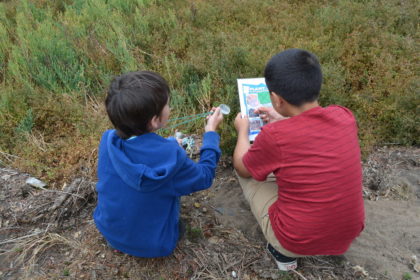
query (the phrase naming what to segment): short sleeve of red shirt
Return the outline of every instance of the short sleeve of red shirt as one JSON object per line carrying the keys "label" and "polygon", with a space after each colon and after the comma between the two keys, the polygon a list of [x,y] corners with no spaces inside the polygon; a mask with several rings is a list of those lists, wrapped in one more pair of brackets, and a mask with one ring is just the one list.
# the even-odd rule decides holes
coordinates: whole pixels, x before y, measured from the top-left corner
{"label": "short sleeve of red shirt", "polygon": [[243,162],[248,171],[252,176],[256,180],[260,181],[264,181],[269,174],[274,171],[274,167],[272,161],[268,160],[272,157],[274,152],[276,152],[276,143],[271,137],[268,132],[269,124],[264,127],[256,138],[253,144],[243,158]]}

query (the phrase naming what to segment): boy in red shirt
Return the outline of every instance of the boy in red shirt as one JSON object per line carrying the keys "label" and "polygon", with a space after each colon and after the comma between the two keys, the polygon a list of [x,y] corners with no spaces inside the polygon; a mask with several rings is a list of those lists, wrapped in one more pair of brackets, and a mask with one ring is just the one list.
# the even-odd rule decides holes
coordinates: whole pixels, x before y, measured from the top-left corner
{"label": "boy in red shirt", "polygon": [[297,267],[296,257],[315,255],[342,255],[364,228],[364,207],[362,195],[362,173],[356,121],[351,111],[341,106],[320,107],[317,101],[322,83],[322,72],[316,56],[304,50],[298,49],[289,49],[273,56],[266,66],[264,76],[269,90],[273,108],[260,108],[256,111],[266,123],[251,147],[248,138],[249,120],[239,113],[235,120],[235,127],[238,133],[238,137],[233,159],[243,192],[268,242],[268,249],[273,255],[280,270],[291,270]]}

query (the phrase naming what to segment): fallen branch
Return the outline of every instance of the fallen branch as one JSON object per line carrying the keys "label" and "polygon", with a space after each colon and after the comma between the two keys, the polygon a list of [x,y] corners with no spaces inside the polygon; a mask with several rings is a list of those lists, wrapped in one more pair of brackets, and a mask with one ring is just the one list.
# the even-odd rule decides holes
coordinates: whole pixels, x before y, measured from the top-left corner
{"label": "fallen branch", "polygon": [[78,186],[80,185],[83,180],[81,179],[76,179],[67,187],[66,187],[64,191],[59,191],[63,193],[62,194],[54,203],[52,207],[48,210],[50,211],[54,211],[59,207],[63,205],[70,195],[73,195],[80,198],[85,200],[85,198],[79,195],[73,193]]}
{"label": "fallen branch", "polygon": [[304,280],[309,280],[302,275],[302,274],[295,270],[291,270],[292,272],[296,274]]}

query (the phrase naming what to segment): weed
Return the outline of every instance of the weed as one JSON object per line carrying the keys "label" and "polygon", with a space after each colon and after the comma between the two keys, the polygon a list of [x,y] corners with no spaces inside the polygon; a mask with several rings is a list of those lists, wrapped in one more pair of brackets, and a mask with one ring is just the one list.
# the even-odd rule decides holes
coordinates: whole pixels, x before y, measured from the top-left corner
{"label": "weed", "polygon": [[285,280],[291,280],[293,279],[290,273],[288,272],[279,271],[278,273],[280,278],[278,279]]}
{"label": "weed", "polygon": [[16,129],[16,132],[19,134],[32,132],[30,131],[32,130],[34,123],[32,109],[28,109],[25,115],[21,121]]}
{"label": "weed", "polygon": [[201,228],[193,227],[192,227],[188,225],[186,227],[186,235],[189,241],[194,242],[196,242],[203,237],[203,234]]}
{"label": "weed", "polygon": [[412,275],[409,273],[407,272],[403,274],[402,279],[403,280],[411,280],[412,279]]}

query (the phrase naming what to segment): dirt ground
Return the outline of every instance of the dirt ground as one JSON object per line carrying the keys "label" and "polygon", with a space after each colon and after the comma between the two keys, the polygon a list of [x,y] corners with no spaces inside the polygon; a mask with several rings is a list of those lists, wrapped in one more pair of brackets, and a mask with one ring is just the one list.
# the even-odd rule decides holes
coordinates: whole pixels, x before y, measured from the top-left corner
{"label": "dirt ground", "polygon": [[300,259],[296,271],[281,273],[277,270],[274,262],[266,252],[264,239],[245,201],[228,159],[223,160],[218,170],[216,179],[211,189],[182,198],[181,216],[187,221],[187,232],[172,256],[154,259],[145,259],[128,256],[109,249],[93,224],[92,215],[96,199],[92,178],[77,178],[59,190],[33,188],[24,182],[31,176],[8,168],[0,168],[0,279],[203,279],[383,279],[419,279],[420,243],[420,148],[381,148],[371,155],[364,164],[364,191],[366,211],[366,228],[344,256],[309,257]]}

